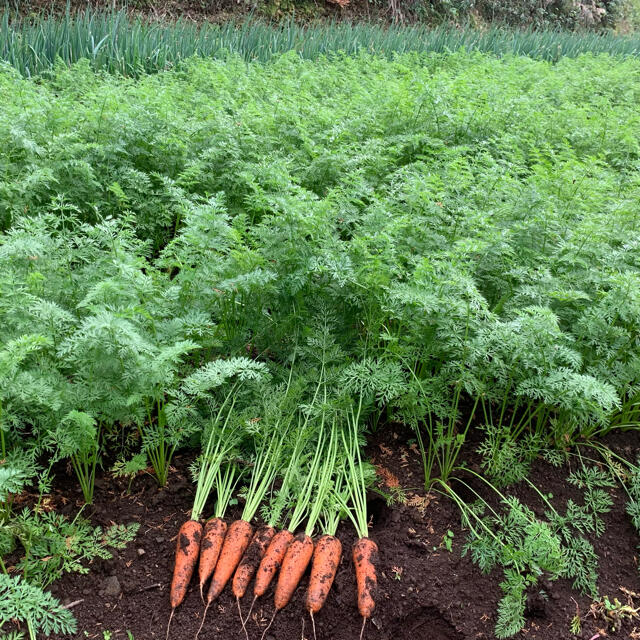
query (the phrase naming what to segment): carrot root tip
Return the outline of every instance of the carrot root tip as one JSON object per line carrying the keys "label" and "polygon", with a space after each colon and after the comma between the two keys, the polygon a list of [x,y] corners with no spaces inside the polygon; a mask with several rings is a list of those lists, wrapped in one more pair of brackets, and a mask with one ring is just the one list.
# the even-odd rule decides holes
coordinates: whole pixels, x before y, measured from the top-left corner
{"label": "carrot root tip", "polygon": [[245,634],[246,640],[249,640],[249,637],[245,622],[242,615],[241,609],[240,598],[237,597],[236,599],[238,611],[243,630]]}
{"label": "carrot root tip", "polygon": [[169,636],[171,622],[174,614],[175,612],[175,608],[172,608],[168,623],[167,625],[166,640],[168,640]]}
{"label": "carrot root tip", "polygon": [[208,603],[205,607],[202,621],[200,626],[197,631],[195,636],[195,640],[197,640],[206,620],[207,612],[210,605],[210,603]]}
{"label": "carrot root tip", "polygon": [[264,640],[266,634],[272,625],[278,610],[276,609],[274,612],[272,617],[269,623],[263,632],[262,637],[261,635],[261,640]]}
{"label": "carrot root tip", "polygon": [[315,623],[314,619],[313,612],[314,611],[310,610],[310,615],[312,624],[313,634],[314,640],[317,640],[316,633]]}
{"label": "carrot root tip", "polygon": [[362,640],[363,639],[364,631],[367,619],[368,618],[363,618],[363,621],[359,638]]}

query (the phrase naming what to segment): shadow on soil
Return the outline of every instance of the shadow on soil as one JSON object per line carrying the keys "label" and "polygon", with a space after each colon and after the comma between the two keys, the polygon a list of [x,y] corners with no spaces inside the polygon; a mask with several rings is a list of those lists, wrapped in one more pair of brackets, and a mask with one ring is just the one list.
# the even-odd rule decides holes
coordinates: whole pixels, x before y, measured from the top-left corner
{"label": "shadow on soil", "polygon": [[429,638],[429,640],[464,640],[464,636],[458,633],[452,625],[444,619],[438,610],[433,607],[425,606],[414,610],[410,615],[397,623],[391,637],[395,640],[416,640]]}

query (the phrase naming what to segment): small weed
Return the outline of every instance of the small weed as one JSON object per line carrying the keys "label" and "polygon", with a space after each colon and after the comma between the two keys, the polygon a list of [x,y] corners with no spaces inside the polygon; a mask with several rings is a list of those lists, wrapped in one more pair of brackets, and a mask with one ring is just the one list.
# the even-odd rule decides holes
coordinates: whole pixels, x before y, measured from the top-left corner
{"label": "small weed", "polygon": [[401,580],[404,569],[401,567],[396,566],[392,566],[392,570],[393,578],[398,581],[400,581]]}
{"label": "small weed", "polygon": [[621,587],[621,591],[626,595],[626,602],[622,603],[617,597],[611,600],[606,596],[601,600],[592,603],[590,608],[589,615],[602,622],[604,621],[607,629],[613,632],[619,632],[625,622],[631,620],[636,621],[640,620],[640,595]]}
{"label": "small weed", "polygon": [[448,530],[443,536],[441,544],[450,554],[453,549],[452,545],[453,545],[454,534],[452,530]]}

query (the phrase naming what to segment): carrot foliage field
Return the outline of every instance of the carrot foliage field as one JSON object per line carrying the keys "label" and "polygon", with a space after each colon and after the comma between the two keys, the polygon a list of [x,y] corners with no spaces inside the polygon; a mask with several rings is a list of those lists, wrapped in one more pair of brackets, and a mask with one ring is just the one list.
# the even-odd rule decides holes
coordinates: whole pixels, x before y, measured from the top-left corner
{"label": "carrot foliage field", "polygon": [[[92,502],[97,469],[135,481],[143,472],[170,486],[173,455],[191,450],[197,491],[191,528],[240,501],[244,521],[296,532],[305,546],[317,534],[334,535],[341,519],[367,540],[367,490],[376,491],[374,470],[361,453],[367,436],[393,422],[408,426],[422,458],[425,490],[445,494],[458,506],[468,536],[466,551],[482,571],[498,571],[502,581],[494,635],[508,638],[524,627],[526,594],[543,581],[568,578],[577,591],[599,601],[594,539],[606,534],[600,516],[611,508],[610,488],[623,488],[630,521],[640,530],[640,461],[618,456],[602,442],[610,430],[639,428],[640,411],[640,61],[599,54],[548,62],[459,51],[451,54],[404,54],[390,60],[365,54],[304,60],[291,52],[260,64],[235,57],[185,60],[170,71],[130,79],[94,70],[86,60],[26,79],[8,64],[0,69],[0,626],[29,634],[76,633],[75,619],[46,589],[66,571],[83,571],[135,538],[136,525],[122,523],[102,531],[89,523],[90,506],[71,521],[47,507],[47,497],[60,475],[73,474],[88,505]],[[570,463],[570,481],[586,492],[584,503],[536,514],[509,492],[527,481],[530,464],[542,457],[559,467]],[[477,471],[464,470],[463,446],[473,432],[482,462]],[[472,473],[485,480],[485,497],[460,491]],[[362,592],[361,614],[366,623],[370,594]]]}

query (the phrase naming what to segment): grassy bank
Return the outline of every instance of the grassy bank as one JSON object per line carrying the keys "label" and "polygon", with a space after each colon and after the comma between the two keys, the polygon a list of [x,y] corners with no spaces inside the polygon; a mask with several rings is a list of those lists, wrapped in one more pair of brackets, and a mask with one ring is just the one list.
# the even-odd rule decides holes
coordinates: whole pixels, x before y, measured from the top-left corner
{"label": "grassy bank", "polygon": [[216,57],[238,54],[246,60],[265,61],[280,53],[295,50],[302,58],[311,59],[337,52],[352,54],[365,51],[389,57],[408,52],[444,52],[461,50],[487,52],[500,56],[512,54],[529,56],[538,59],[556,61],[562,56],[575,57],[584,53],[606,53],[618,56],[637,56],[640,51],[640,36],[620,36],[610,33],[573,33],[561,31],[518,31],[494,27],[487,30],[458,29],[447,26],[432,28],[421,26],[381,26],[366,24],[338,23],[304,26],[290,22],[273,25],[258,21],[222,24],[179,22],[168,24],[147,22],[120,12],[105,13],[88,10],[77,14],[58,17],[14,18],[5,10],[0,21],[0,59],[9,63],[27,77],[52,67],[59,60],[69,65],[83,58],[90,60],[94,68],[136,76],[141,73],[170,68],[191,56]]}

